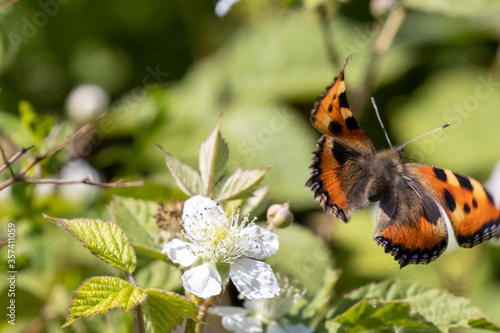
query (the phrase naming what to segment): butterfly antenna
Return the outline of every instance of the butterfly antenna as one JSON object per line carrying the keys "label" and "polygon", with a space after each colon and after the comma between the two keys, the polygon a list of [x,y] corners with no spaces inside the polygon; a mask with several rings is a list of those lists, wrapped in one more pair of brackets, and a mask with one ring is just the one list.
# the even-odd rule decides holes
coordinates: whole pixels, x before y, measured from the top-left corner
{"label": "butterfly antenna", "polygon": [[377,106],[373,97],[371,97],[371,101],[376,113],[377,117],[382,128],[388,143],[391,148],[392,150],[393,148],[393,147],[386,130],[380,116]]}
{"label": "butterfly antenna", "polygon": [[446,123],[446,124],[429,132],[419,136],[405,143],[396,149],[399,151],[403,150],[404,146],[405,146],[410,143],[428,135],[445,128],[451,125],[449,124],[451,123]]}

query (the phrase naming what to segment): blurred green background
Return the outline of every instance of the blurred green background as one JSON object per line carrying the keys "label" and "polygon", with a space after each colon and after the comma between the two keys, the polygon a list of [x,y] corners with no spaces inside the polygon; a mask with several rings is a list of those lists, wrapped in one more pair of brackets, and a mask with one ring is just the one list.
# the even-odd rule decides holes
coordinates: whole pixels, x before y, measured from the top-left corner
{"label": "blurred green background", "polygon": [[[164,163],[158,144],[193,167],[197,165],[197,147],[215,125],[219,114],[223,113],[221,132],[229,144],[231,168],[241,165],[246,169],[274,164],[264,181],[274,202],[290,201],[297,220],[324,239],[342,273],[335,291],[339,294],[367,283],[397,277],[442,287],[469,298],[498,323],[500,319],[500,242],[492,241],[472,249],[450,249],[439,260],[427,266],[407,267],[400,271],[396,262],[372,241],[374,213],[373,206],[356,213],[348,225],[325,215],[304,182],[308,179],[312,152],[320,135],[309,123],[309,112],[315,100],[338,73],[347,55],[354,55],[345,72],[349,101],[359,122],[378,150],[389,148],[368,99],[374,96],[393,144],[398,145],[451,121],[452,127],[406,146],[406,156],[421,163],[432,164],[487,181],[500,157],[500,1],[450,1],[409,0],[405,1],[245,0],[237,3],[223,19],[214,14],[215,1],[141,1],[42,0],[21,2],[0,6],[0,141],[8,157],[24,146],[37,146],[14,166],[18,170],[38,151],[55,145],[64,135],[105,110],[110,121],[36,169],[29,176],[80,178],[91,172],[104,181],[145,179],[145,187],[107,190],[85,187],[62,187],[16,184],[0,192],[1,239],[5,239],[8,221],[16,222],[17,282],[17,326],[7,326],[13,332],[53,332],[63,323],[72,293],[86,277],[118,273],[96,259],[67,234],[42,218],[42,213],[62,217],[107,217],[106,205],[114,194],[150,200],[163,200],[182,197]],[[79,320],[64,332],[120,332],[130,330],[133,315],[112,311],[104,317]],[[45,124],[38,134],[26,127],[26,108],[39,115],[31,124]],[[2,246],[0,262],[6,268],[7,248]],[[2,295],[6,294],[7,282],[2,277],[0,284]],[[1,182],[10,175],[3,171]]]}

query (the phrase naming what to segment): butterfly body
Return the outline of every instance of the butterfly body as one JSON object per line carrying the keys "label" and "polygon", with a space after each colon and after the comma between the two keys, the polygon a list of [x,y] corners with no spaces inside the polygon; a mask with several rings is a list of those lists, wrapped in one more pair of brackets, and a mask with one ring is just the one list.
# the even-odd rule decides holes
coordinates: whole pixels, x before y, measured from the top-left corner
{"label": "butterfly body", "polygon": [[377,214],[377,223],[374,240],[396,259],[402,267],[409,264],[426,264],[438,258],[447,247],[448,235],[445,220],[447,215],[460,246],[471,247],[491,238],[500,236],[500,210],[495,204],[490,194],[474,179],[456,174],[452,171],[416,163],[403,163],[403,148],[398,148],[377,152],[370,141],[361,130],[349,107],[345,90],[344,69],[340,74],[320,97],[311,111],[311,120],[314,126],[324,134],[318,141],[313,156],[312,173],[306,184],[313,190],[315,197],[327,212],[346,222],[351,218],[355,210],[365,207],[371,202],[380,202]]}

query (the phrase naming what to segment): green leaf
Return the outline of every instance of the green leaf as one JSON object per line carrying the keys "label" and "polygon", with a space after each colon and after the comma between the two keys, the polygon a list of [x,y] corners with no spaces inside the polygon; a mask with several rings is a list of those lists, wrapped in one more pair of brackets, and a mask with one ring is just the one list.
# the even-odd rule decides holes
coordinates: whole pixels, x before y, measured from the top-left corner
{"label": "green leaf", "polygon": [[491,331],[500,332],[500,328],[496,325],[483,318],[479,319],[470,319],[469,322],[470,327],[474,328],[490,330]]}
{"label": "green leaf", "polygon": [[415,312],[410,305],[404,302],[393,301],[391,302],[386,302],[379,300],[374,299],[370,300],[362,300],[343,313],[332,320],[341,324],[343,328],[349,332],[360,332],[368,330],[377,329],[388,327],[416,327],[435,328],[436,332],[438,330],[433,324],[429,322],[421,315]]}
{"label": "green leaf", "polygon": [[72,234],[88,249],[95,255],[109,264],[127,272],[134,272],[136,265],[136,258],[135,253],[129,242],[127,237],[123,231],[115,224],[111,222],[106,222],[98,220],[80,218],[68,220],[50,217],[44,214],[44,217],[50,221],[64,228]]}
{"label": "green leaf", "polygon": [[334,270],[328,267],[324,274],[324,280],[322,288],[318,290],[312,300],[306,300],[304,308],[302,312],[302,318],[311,318],[311,324],[308,324],[308,326],[313,327],[317,326],[317,323],[324,318],[324,313],[327,308],[332,296],[334,295],[333,288],[339,278],[339,271]]}
{"label": "green leaf", "polygon": [[182,272],[175,264],[175,266],[170,262],[163,260],[154,260],[137,269],[134,273],[134,277],[136,285],[147,286],[151,288],[158,288],[170,291],[179,290],[183,287],[181,278]]}
{"label": "green leaf", "polygon": [[80,287],[76,291],[69,308],[70,311],[65,323],[61,328],[66,327],[77,319],[84,317],[89,317],[96,314],[103,314],[112,309],[118,308],[124,312],[128,312],[132,308],[144,302],[147,298],[147,294],[142,288],[133,286],[132,284],[124,280],[114,277],[93,277],[84,281]]}
{"label": "green leaf", "polygon": [[148,296],[144,309],[144,315],[146,326],[150,328],[149,332],[154,333],[165,332],[169,332],[182,324],[184,318],[196,318],[198,311],[194,304],[190,302],[185,298],[176,294],[157,289],[147,289],[146,292]]}
{"label": "green leaf", "polygon": [[229,152],[227,144],[222,137],[219,130],[221,120],[220,116],[216,126],[207,138],[201,143],[199,150],[199,167],[204,189],[204,195],[209,196],[213,187],[222,176],[226,169],[226,165],[228,160]]}
{"label": "green leaf", "polygon": [[268,263],[279,271],[283,271],[296,280],[307,290],[306,298],[309,299],[313,298],[325,284],[328,277],[325,273],[331,266],[333,262],[332,256],[322,241],[309,230],[297,224],[293,224],[287,228],[275,230],[280,242],[279,251],[274,255],[266,259]]}
{"label": "green leaf", "polygon": [[244,170],[238,167],[232,175],[227,178],[224,182],[222,187],[218,193],[216,201],[225,201],[244,197],[248,197],[251,195],[250,191],[260,182],[266,173],[271,167],[267,167],[250,170]]}
{"label": "green leaf", "polygon": [[36,112],[32,105],[27,101],[24,100],[19,102],[18,106],[20,117],[22,123],[25,127],[26,128],[32,131],[36,130],[35,129],[36,123],[38,117]]}
{"label": "green leaf", "polygon": [[199,174],[193,169],[189,166],[183,163],[174,156],[167,152],[163,147],[158,145],[163,152],[166,164],[175,179],[176,183],[183,192],[189,196],[193,196],[199,194],[203,194],[203,183],[201,178]]}
{"label": "green leaf", "polygon": [[477,328],[490,327],[498,327],[486,321],[482,321],[484,314],[476,307],[472,305],[470,300],[460,297],[455,296],[443,290],[422,285],[416,282],[396,281],[387,281],[377,284],[371,284],[353,291],[345,295],[329,318],[337,317],[346,312],[357,303],[363,300],[376,299],[387,301],[403,301],[409,304],[415,312],[424,317],[427,321],[431,322],[443,332],[447,332],[449,328],[458,327],[466,328],[471,327],[470,320]]}
{"label": "green leaf", "polygon": [[113,222],[121,227],[129,237],[132,244],[137,251],[158,259],[166,258],[160,251],[161,247],[155,240],[160,231],[153,216],[158,212],[158,203],[153,201],[140,200],[138,199],[115,196],[109,205],[108,210],[111,216]]}

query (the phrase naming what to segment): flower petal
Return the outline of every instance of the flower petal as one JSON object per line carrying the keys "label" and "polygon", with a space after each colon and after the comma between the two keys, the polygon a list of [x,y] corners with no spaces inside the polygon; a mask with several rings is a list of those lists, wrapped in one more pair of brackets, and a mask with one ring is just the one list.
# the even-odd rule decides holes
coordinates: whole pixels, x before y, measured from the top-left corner
{"label": "flower petal", "polygon": [[175,263],[179,264],[184,267],[189,267],[194,263],[197,258],[187,247],[189,243],[184,242],[176,238],[171,241],[165,245],[162,250],[162,253],[166,253],[171,260]]}
{"label": "flower petal", "polygon": [[245,234],[248,232],[254,235],[259,235],[259,236],[252,246],[252,249],[245,251],[245,255],[252,258],[259,259],[263,259],[273,255],[277,253],[279,248],[279,244],[278,237],[276,234],[256,225],[254,225],[249,227],[242,230]]}
{"label": "flower petal", "polygon": [[219,295],[222,289],[221,284],[221,278],[216,268],[215,264],[209,262],[195,267],[188,270],[182,275],[182,279],[184,288],[189,292],[194,294],[202,298],[207,298],[213,296]]}
{"label": "flower petal", "polygon": [[208,309],[208,312],[211,314],[223,317],[223,316],[234,315],[238,315],[236,314],[242,315],[246,315],[250,313],[251,311],[247,309],[241,307],[231,306],[215,306],[213,307]]}
{"label": "flower petal", "polygon": [[220,17],[222,17],[226,15],[234,4],[240,0],[219,0],[216,5],[215,10],[215,14]]}
{"label": "flower petal", "polygon": [[230,315],[222,317],[222,324],[225,329],[232,332],[239,333],[254,333],[263,332],[262,322],[255,317],[249,316],[245,316],[241,314],[234,315]]}
{"label": "flower petal", "polygon": [[189,236],[193,236],[196,238],[198,236],[197,230],[206,229],[206,226],[214,226],[223,225],[227,219],[227,215],[219,204],[215,201],[209,198],[198,195],[187,200],[184,205],[182,217],[184,230]]}
{"label": "flower petal", "polygon": [[232,265],[230,271],[230,276],[234,284],[240,293],[245,297],[249,299],[266,298],[270,298],[279,295],[280,288],[273,271],[269,264],[255,260],[246,258],[242,258],[235,261]]}

